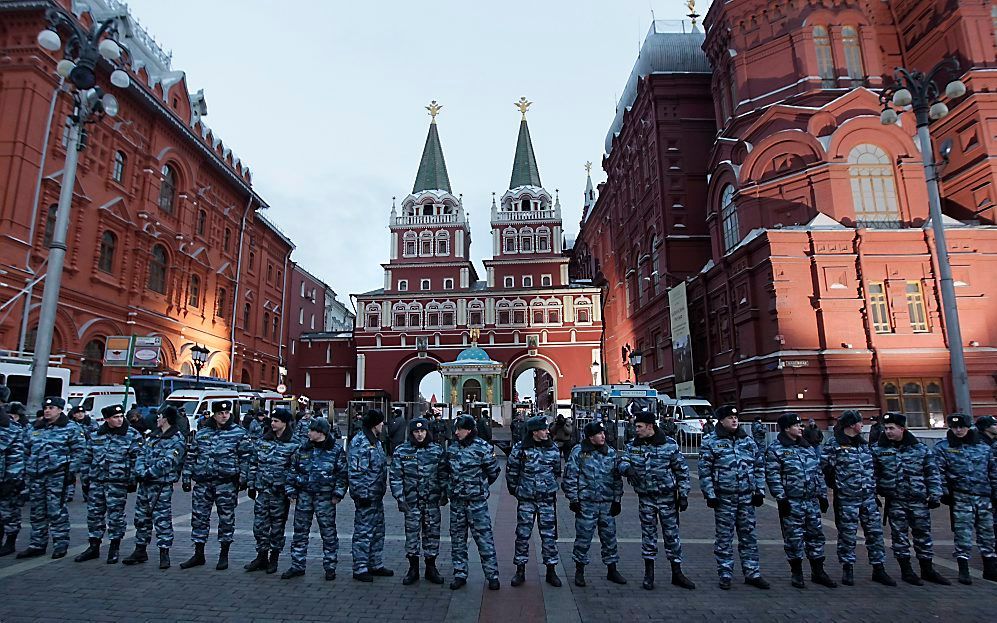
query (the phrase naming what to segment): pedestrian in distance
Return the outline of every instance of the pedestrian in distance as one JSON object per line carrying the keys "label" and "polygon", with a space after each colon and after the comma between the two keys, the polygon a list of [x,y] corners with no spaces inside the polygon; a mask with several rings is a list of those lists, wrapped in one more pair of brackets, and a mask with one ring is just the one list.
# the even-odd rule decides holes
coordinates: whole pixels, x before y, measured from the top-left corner
{"label": "pedestrian in distance", "polygon": [[[81,404],[70,408],[68,412],[70,421],[78,425],[83,432],[88,447],[97,429],[97,425]],[[75,499],[76,487],[76,479],[67,487],[66,502],[71,502]],[[87,499],[88,491],[83,491],[84,500]],[[83,483],[81,482],[81,489],[83,489]]]}
{"label": "pedestrian in distance", "polygon": [[825,540],[821,523],[821,515],[828,510],[827,487],[821,471],[821,452],[819,447],[811,445],[803,436],[803,421],[797,413],[784,413],[778,420],[779,434],[766,450],[766,479],[770,493],[777,502],[785,550],[791,571],[791,585],[800,589],[805,588],[802,567],[804,553],[811,563],[811,581],[829,588],[838,586],[824,570],[825,556],[824,552]]}
{"label": "pedestrian in distance", "polygon": [[361,430],[351,441],[348,452],[349,482],[350,494],[355,503],[354,534],[352,542],[353,576],[356,581],[372,582],[374,577],[393,577],[393,571],[384,567],[383,554],[385,527],[383,500],[387,487],[387,456],[380,438],[385,426],[385,416],[380,410],[370,409],[364,414]]}
{"label": "pedestrian in distance", "polygon": [[687,463],[674,439],[665,436],[655,422],[655,415],[646,409],[636,413],[636,439],[625,448],[619,463],[619,471],[631,484],[638,496],[638,507],[642,538],[642,556],[646,567],[642,587],[647,590],[654,589],[655,563],[657,552],[657,527],[660,522],[662,538],[671,567],[673,585],[688,589],[695,589],[695,583],[682,572],[682,551],[679,530],[679,513],[688,509],[688,496],[692,486]]}
{"label": "pedestrian in distance", "polygon": [[[888,412],[882,416],[883,434],[872,448],[877,493],[885,499],[883,511],[890,528],[893,553],[901,569],[901,579],[910,584],[923,586],[923,581],[949,586],[950,581],[936,571],[933,565],[933,547],[930,510],[939,507],[942,494],[941,479],[931,450],[906,429],[907,419],[904,414]],[[916,575],[911,563],[909,532],[913,539],[914,550],[920,566],[921,576]]]}
{"label": "pedestrian in distance", "polygon": [[[0,557],[8,555],[15,551],[17,537],[21,528],[22,502],[22,495],[24,488],[24,457],[25,450],[24,443],[25,437],[23,427],[7,411],[12,405],[0,406],[0,520],[3,540],[0,544]],[[1,397],[5,403],[10,391],[6,386],[0,386],[0,393],[7,394]]]}
{"label": "pedestrian in distance", "polygon": [[509,492],[517,499],[517,520],[514,562],[516,570],[511,582],[511,586],[521,586],[525,581],[525,566],[529,559],[530,537],[536,523],[541,537],[543,563],[546,567],[546,583],[558,588],[562,584],[555,571],[560,560],[557,545],[556,497],[561,470],[561,453],[550,438],[547,422],[545,416],[535,416],[526,421],[526,436],[524,440],[515,444],[510,452],[506,469],[506,481]]}
{"label": "pedestrian in distance", "polygon": [[172,504],[174,485],[180,478],[186,455],[186,437],[182,432],[178,422],[186,419],[176,408],[168,406],[157,413],[157,430],[146,438],[136,462],[135,470],[138,487],[134,513],[135,539],[135,550],[121,562],[125,565],[134,565],[148,561],[147,546],[151,541],[154,526],[159,552],[159,569],[164,570],[171,566],[170,552],[174,539]]}
{"label": "pedestrian in distance", "polygon": [[756,416],[751,425],[751,435],[760,452],[764,454],[764,452],[767,446],[767,438],[768,430],[761,418],[761,416]]}
{"label": "pedestrian in distance", "polygon": [[270,418],[266,419],[268,431],[253,442],[253,451],[250,465],[247,494],[249,498],[254,500],[254,516],[253,531],[256,544],[257,556],[243,568],[248,572],[264,570],[269,574],[276,573],[279,563],[279,556],[285,545],[285,529],[289,513],[290,501],[287,491],[289,480],[293,475],[292,466],[294,455],[300,446],[293,439],[293,416],[288,409],[278,408],[273,410]]}
{"label": "pedestrian in distance", "polygon": [[811,446],[817,447],[821,446],[824,440],[824,436],[814,418],[810,417],[804,431],[804,437]]}
{"label": "pedestrian in distance", "polygon": [[118,562],[120,545],[126,526],[125,507],[128,493],[135,492],[137,488],[135,465],[142,447],[142,436],[125,422],[123,405],[115,404],[103,408],[101,412],[104,422],[96,431],[86,449],[81,472],[81,483],[87,502],[87,516],[89,545],[86,550],[74,558],[76,563],[95,559],[99,556],[102,537],[106,531],[110,539],[106,562],[111,565]]}
{"label": "pedestrian in distance", "polygon": [[738,410],[727,404],[717,409],[718,424],[714,432],[703,439],[700,448],[700,459],[698,465],[700,487],[709,507],[715,511],[715,553],[718,570],[720,589],[727,590],[731,589],[734,556],[732,545],[735,531],[738,538],[738,551],[746,584],[762,589],[769,589],[770,585],[761,575],[757,540],[755,509],[763,504],[765,483],[764,455],[749,435],[739,427]]}
{"label": "pedestrian in distance", "polygon": [[617,538],[616,517],[620,514],[624,483],[617,467],[618,452],[606,442],[605,426],[600,422],[589,422],[584,429],[584,440],[572,449],[565,467],[561,487],[569,503],[569,508],[575,515],[575,539],[572,557],[575,563],[575,586],[586,587],[584,571],[590,560],[588,554],[595,531],[599,532],[602,562],[607,566],[607,580],[617,584],[627,584],[626,580],[617,569],[619,558]]}
{"label": "pedestrian in distance", "polygon": [[389,471],[389,483],[392,495],[397,502],[399,511],[404,514],[405,547],[409,568],[401,584],[408,586],[419,580],[419,556],[425,557],[425,578],[435,584],[442,584],[444,580],[435,566],[440,547],[441,507],[448,503],[443,476],[446,470],[443,447],[434,441],[430,433],[431,422],[423,418],[415,418],[408,423],[408,440],[396,449],[392,458]]}

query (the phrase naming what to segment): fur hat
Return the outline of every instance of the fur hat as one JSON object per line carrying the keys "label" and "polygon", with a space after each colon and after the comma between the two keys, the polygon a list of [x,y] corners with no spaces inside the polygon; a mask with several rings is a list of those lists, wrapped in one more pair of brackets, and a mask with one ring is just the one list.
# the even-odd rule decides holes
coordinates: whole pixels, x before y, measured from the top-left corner
{"label": "fur hat", "polygon": [[546,429],[549,427],[545,416],[539,415],[529,418],[526,422],[526,430],[530,433]]}
{"label": "fur hat", "polygon": [[289,409],[283,408],[274,408],[271,413],[271,418],[274,419],[279,420],[287,424],[291,423],[293,419],[293,416]]}
{"label": "fur hat", "polygon": [[64,399],[60,397],[56,396],[50,396],[45,398],[43,403],[43,407],[53,406],[63,410],[66,404]]}
{"label": "fur hat", "polygon": [[948,416],[946,420],[948,425],[950,428],[959,427],[964,427],[968,428],[972,426],[972,418],[965,414],[955,413]]}
{"label": "fur hat", "polygon": [[790,427],[798,424],[802,425],[802,419],[798,414],[789,412],[791,413],[785,413],[779,417],[777,423],[780,431],[784,431]]}
{"label": "fur hat", "polygon": [[416,431],[420,430],[428,432],[429,428],[429,422],[426,418],[419,417],[411,420],[408,424],[408,430],[410,434]]}
{"label": "fur hat", "polygon": [[464,414],[457,418],[455,425],[457,429],[472,430],[472,431],[476,430],[476,424],[475,420],[472,416]]}
{"label": "fur hat", "polygon": [[722,420],[730,416],[738,416],[739,412],[737,408],[732,405],[723,405],[716,409],[716,417],[718,421]]}
{"label": "fur hat", "polygon": [[385,419],[383,412],[377,409],[370,409],[364,413],[362,421],[362,426],[367,429],[371,429],[379,424],[383,423]]}
{"label": "fur hat", "polygon": [[180,416],[179,412],[174,406],[168,406],[160,411],[160,414],[171,426],[176,424],[176,422]]}
{"label": "fur hat", "polygon": [[651,411],[646,409],[642,409],[636,413],[635,418],[635,423],[656,424],[654,415]]}
{"label": "fur hat", "polygon": [[313,418],[309,424],[308,431],[317,431],[325,435],[329,434],[331,430],[331,426],[327,418],[321,417]]}
{"label": "fur hat", "polygon": [[860,412],[856,410],[845,410],[838,419],[838,425],[842,428],[849,427],[862,422],[863,418]]}
{"label": "fur hat", "polygon": [[114,404],[105,407],[101,409],[101,413],[102,417],[106,419],[110,417],[119,416],[117,415],[124,416],[125,411],[121,404]]}
{"label": "fur hat", "polygon": [[983,416],[977,419],[976,423],[977,429],[981,432],[992,426],[997,425],[997,418],[987,415],[989,416]]}
{"label": "fur hat", "polygon": [[232,412],[232,401],[226,400],[212,402],[211,409],[212,413],[228,412]]}
{"label": "fur hat", "polygon": [[604,424],[600,421],[592,421],[585,425],[584,430],[584,434],[587,439],[598,434],[606,431]]}
{"label": "fur hat", "polygon": [[895,412],[887,412],[881,416],[881,420],[882,424],[894,424],[901,427],[906,427],[907,423],[907,419],[904,414]]}

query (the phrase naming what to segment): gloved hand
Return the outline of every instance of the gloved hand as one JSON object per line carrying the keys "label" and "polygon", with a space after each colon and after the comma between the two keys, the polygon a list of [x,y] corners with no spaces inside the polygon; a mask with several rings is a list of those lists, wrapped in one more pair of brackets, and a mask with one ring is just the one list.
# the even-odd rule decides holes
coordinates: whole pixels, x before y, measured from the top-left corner
{"label": "gloved hand", "polygon": [[409,504],[404,500],[398,500],[397,504],[399,512],[404,513],[409,512],[410,508]]}
{"label": "gloved hand", "polygon": [[779,515],[780,519],[784,519],[790,516],[791,511],[791,507],[790,503],[788,499],[778,499],[777,502]]}
{"label": "gloved hand", "polygon": [[81,488],[84,498],[88,498],[91,487],[90,479],[81,479]]}
{"label": "gloved hand", "polygon": [[946,493],[941,496],[940,500],[941,504],[945,504],[947,506],[952,506],[954,502],[954,499],[951,493]]}
{"label": "gloved hand", "polygon": [[928,500],[927,504],[928,504],[929,509],[935,509],[940,507],[942,503],[938,500],[933,498]]}
{"label": "gloved hand", "polygon": [[621,512],[621,503],[615,501],[611,503],[609,514],[610,512],[610,516],[614,517],[618,516]]}
{"label": "gloved hand", "polygon": [[285,487],[285,494],[289,500],[295,500],[297,495],[297,490],[293,487],[287,486],[289,487]]}
{"label": "gloved hand", "polygon": [[678,509],[681,513],[688,509],[688,498],[685,496],[680,496],[678,499]]}
{"label": "gloved hand", "polygon": [[513,487],[509,486],[507,486],[507,490],[510,495],[514,497],[516,496],[515,490]]}
{"label": "gloved hand", "polygon": [[760,507],[763,505],[765,497],[763,493],[757,493],[752,495],[751,502],[754,507]]}
{"label": "gloved hand", "polygon": [[258,497],[258,492],[256,488],[248,488],[247,494],[249,498],[254,500]]}
{"label": "gloved hand", "polygon": [[355,498],[354,501],[356,508],[360,509],[364,509],[372,507],[372,500],[368,498]]}
{"label": "gloved hand", "polygon": [[708,497],[706,500],[707,507],[711,509],[715,509],[719,506],[719,502],[718,498],[714,497]]}
{"label": "gloved hand", "polygon": [[192,485],[190,481],[183,481],[182,484],[182,490],[187,493],[191,492],[192,490]]}
{"label": "gloved hand", "polygon": [[238,491],[242,491],[247,489],[248,485],[248,482],[245,476],[240,476],[238,482]]}
{"label": "gloved hand", "polygon": [[137,491],[137,483],[134,481],[132,481],[128,483],[127,488],[127,492],[129,493],[133,493]]}
{"label": "gloved hand", "polygon": [[829,503],[826,497],[822,497],[818,499],[819,506],[822,514],[827,512],[829,507]]}
{"label": "gloved hand", "polygon": [[335,496],[334,495],[331,499],[333,505],[338,505],[342,500],[343,499]]}
{"label": "gloved hand", "polygon": [[569,510],[577,516],[581,511],[580,501],[575,500],[569,503]]}
{"label": "gloved hand", "polygon": [[441,507],[447,506],[449,502],[448,496],[444,495],[440,497],[440,503],[439,503]]}
{"label": "gloved hand", "polygon": [[883,505],[881,500],[880,500],[879,496],[874,496],[874,498],[877,508],[882,508]]}

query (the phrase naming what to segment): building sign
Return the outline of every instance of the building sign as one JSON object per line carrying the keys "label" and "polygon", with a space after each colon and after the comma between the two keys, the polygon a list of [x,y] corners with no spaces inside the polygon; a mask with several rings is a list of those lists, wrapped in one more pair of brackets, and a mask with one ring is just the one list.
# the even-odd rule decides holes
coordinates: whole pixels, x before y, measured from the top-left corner
{"label": "building sign", "polygon": [[132,336],[108,336],[105,341],[105,348],[103,362],[103,366],[119,366],[123,367],[128,366],[131,353],[131,348]]}
{"label": "building sign", "polygon": [[135,336],[134,341],[133,350],[131,360],[131,366],[143,368],[154,368],[159,366],[162,342],[162,338],[157,336]]}
{"label": "building sign", "polygon": [[673,361],[675,378],[675,389],[676,397],[695,396],[693,357],[690,327],[688,312],[686,283],[683,282],[668,291],[670,325],[671,329]]}

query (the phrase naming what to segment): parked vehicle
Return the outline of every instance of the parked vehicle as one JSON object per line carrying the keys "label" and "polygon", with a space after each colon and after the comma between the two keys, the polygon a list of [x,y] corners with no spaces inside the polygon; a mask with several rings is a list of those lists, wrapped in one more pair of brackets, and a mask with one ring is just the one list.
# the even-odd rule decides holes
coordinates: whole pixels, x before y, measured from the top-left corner
{"label": "parked vehicle", "polygon": [[679,443],[695,441],[697,444],[702,435],[707,417],[715,418],[715,410],[709,401],[702,398],[671,398],[667,396],[662,396],[661,401],[664,407],[662,417],[672,417],[678,429]]}
{"label": "parked vehicle", "polygon": [[136,393],[137,408],[145,416],[157,410],[162,403],[174,392],[182,390],[199,390],[220,389],[240,391],[246,391],[250,389],[248,385],[231,382],[211,377],[198,377],[173,373],[135,375],[129,376],[129,385],[135,389]]}
{"label": "parked vehicle", "polygon": [[233,402],[233,417],[237,417],[240,412],[240,395],[235,389],[221,389],[199,390],[188,389],[176,391],[170,394],[161,407],[172,406],[182,411],[187,417],[192,431],[197,429],[197,419],[200,414],[205,413],[210,414],[212,402],[228,400]]}
{"label": "parked vehicle", "polygon": [[81,406],[90,413],[93,420],[99,424],[104,421],[100,411],[105,407],[117,404],[122,405],[126,412],[136,404],[136,394],[133,388],[123,385],[88,386],[72,385],[69,389],[68,404],[74,407]]}
{"label": "parked vehicle", "polygon": [[[11,391],[10,401],[16,401],[27,405],[31,373],[31,367],[33,354],[29,352],[0,350],[0,385],[6,385]],[[52,356],[48,369],[44,396],[60,396],[68,401],[70,384],[70,370],[62,367],[63,355]]]}

